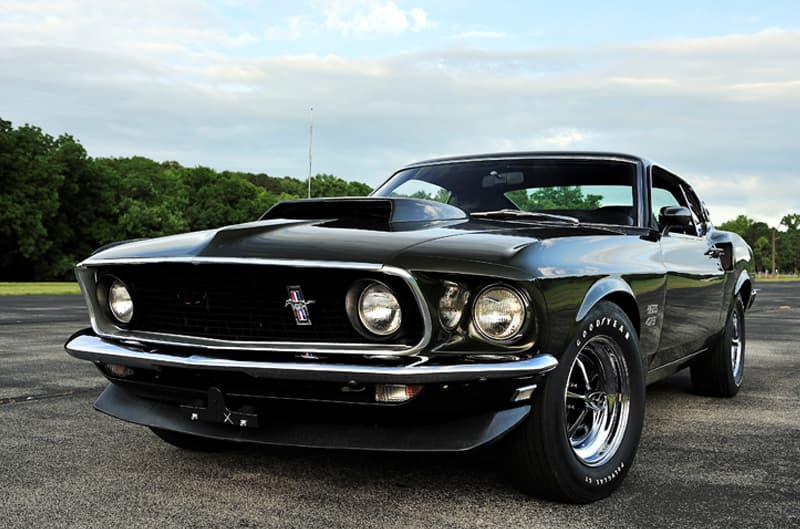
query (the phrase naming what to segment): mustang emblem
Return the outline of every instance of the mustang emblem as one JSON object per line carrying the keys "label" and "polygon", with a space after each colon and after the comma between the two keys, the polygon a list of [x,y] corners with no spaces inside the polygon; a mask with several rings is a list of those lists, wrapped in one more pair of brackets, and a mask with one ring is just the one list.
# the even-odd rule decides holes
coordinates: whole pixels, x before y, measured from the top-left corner
{"label": "mustang emblem", "polygon": [[316,302],[313,300],[305,300],[300,286],[287,286],[287,291],[290,298],[285,301],[285,307],[291,307],[297,325],[312,325],[308,306]]}

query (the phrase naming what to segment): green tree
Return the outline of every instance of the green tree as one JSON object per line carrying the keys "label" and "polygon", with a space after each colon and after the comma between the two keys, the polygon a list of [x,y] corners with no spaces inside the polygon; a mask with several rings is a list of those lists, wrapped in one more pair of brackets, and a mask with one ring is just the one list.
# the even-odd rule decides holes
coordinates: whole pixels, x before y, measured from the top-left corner
{"label": "green tree", "polygon": [[507,193],[506,196],[523,211],[530,211],[560,209],[587,210],[596,209],[601,206],[602,195],[584,195],[580,186],[560,186],[558,187],[547,187],[530,190],[521,189]]}
{"label": "green tree", "polygon": [[797,231],[800,227],[800,214],[792,213],[784,216],[781,221],[781,225],[785,226],[788,231]]}
{"label": "green tree", "polygon": [[188,227],[184,214],[188,201],[188,191],[182,180],[182,167],[174,162],[159,163],[143,157],[136,156],[128,158],[109,158],[96,160],[97,165],[114,190],[113,204],[111,210],[116,222],[116,235],[115,240],[133,238],[154,237],[186,231]]}
{"label": "green tree", "polygon": [[275,195],[285,194],[297,198],[305,197],[307,194],[307,183],[288,176],[280,177],[273,177],[263,173],[254,174],[250,173],[235,173],[241,177]]}
{"label": "green tree", "polygon": [[759,237],[752,247],[754,255],[756,270],[760,272],[769,272],[771,267],[771,243],[769,237]]}
{"label": "green tree", "polygon": [[[420,199],[434,201],[444,203],[448,203],[451,193],[447,190],[442,188],[432,195],[427,192],[423,190],[418,190],[407,197],[410,198]],[[391,196],[403,196],[394,194]]]}
{"label": "green tree", "polygon": [[255,220],[278,200],[279,196],[260,188],[236,173],[226,172],[218,173],[211,169],[203,167],[183,170],[183,181],[190,193],[191,199],[187,205],[184,216],[190,230],[200,230]]}
{"label": "green tree", "polygon": [[793,273],[800,269],[800,214],[791,213],[782,217],[781,224],[786,231],[778,231],[763,222],[758,222],[744,215],[740,215],[735,219],[720,224],[719,229],[734,232],[743,237],[753,250],[755,263],[758,270],[770,272],[772,263],[772,242],[773,230],[775,230],[775,238],[776,268],[783,273]]}
{"label": "green tree", "polygon": [[[0,280],[39,280],[71,277],[74,264],[83,259],[95,248],[110,242],[134,238],[151,237],[254,220],[279,200],[306,197],[307,182],[291,177],[272,177],[265,173],[221,172],[202,167],[188,169],[175,162],[158,162],[139,156],[124,158],[91,158],[77,140],[67,134],[54,138],[31,124],[14,128],[11,122],[0,119]],[[314,196],[356,196],[369,194],[371,187],[359,182],[349,182],[329,174],[319,174],[313,178]]]}
{"label": "green tree", "polygon": [[70,136],[62,135],[56,141],[53,157],[61,168],[64,178],[59,191],[59,208],[48,228],[48,235],[53,247],[36,263],[36,277],[51,279],[71,277],[74,264],[85,257],[98,245],[98,241],[110,241],[114,235],[115,219],[110,214],[113,205],[114,195],[113,189],[97,170],[92,159],[88,157],[85,148]]}
{"label": "green tree", "polygon": [[311,183],[311,194],[313,198],[322,197],[349,196],[363,196],[369,194],[371,188],[365,184],[357,182],[349,182],[330,174],[320,173],[313,177]]}
{"label": "green tree", "polygon": [[725,231],[730,231],[738,234],[743,237],[745,237],[745,235],[754,223],[754,220],[744,215],[738,215],[735,219],[724,222],[719,225],[719,229]]}
{"label": "green tree", "polygon": [[9,121],[0,120],[0,220],[0,266],[8,277],[20,279],[33,279],[36,274],[36,263],[47,256],[53,245],[49,229],[59,209],[59,191],[64,180],[63,168],[54,154],[57,144],[53,137],[43,133],[39,128],[27,125],[14,129]]}
{"label": "green tree", "polygon": [[786,231],[777,233],[776,248],[776,265],[779,271],[783,273],[797,273],[800,268],[800,214],[792,213],[784,216],[781,221],[781,225],[785,227]]}

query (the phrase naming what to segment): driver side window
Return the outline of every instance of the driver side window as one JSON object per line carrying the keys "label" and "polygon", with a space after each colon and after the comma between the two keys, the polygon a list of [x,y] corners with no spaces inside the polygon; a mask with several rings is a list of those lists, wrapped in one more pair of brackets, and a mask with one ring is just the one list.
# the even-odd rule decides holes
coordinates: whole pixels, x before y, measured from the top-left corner
{"label": "driver side window", "polygon": [[687,207],[692,213],[692,225],[683,227],[676,227],[669,230],[672,232],[682,233],[697,236],[702,235],[701,230],[701,220],[695,208],[687,198],[686,192],[682,187],[681,181],[677,177],[658,167],[654,166],[651,173],[652,177],[651,197],[653,220],[653,224],[656,229],[662,229],[658,224],[659,214],[662,208],[668,206],[680,206]]}
{"label": "driver side window", "polygon": [[669,206],[679,206],[681,205],[675,196],[668,190],[661,188],[657,188],[654,186],[652,190],[651,198],[652,204],[652,211],[654,219],[658,219],[661,208]]}

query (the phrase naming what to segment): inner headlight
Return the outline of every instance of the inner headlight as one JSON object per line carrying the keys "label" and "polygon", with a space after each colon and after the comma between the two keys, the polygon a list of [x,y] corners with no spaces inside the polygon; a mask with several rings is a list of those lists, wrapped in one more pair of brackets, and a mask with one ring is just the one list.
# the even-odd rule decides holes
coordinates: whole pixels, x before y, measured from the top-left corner
{"label": "inner headlight", "polygon": [[451,330],[455,328],[461,320],[464,309],[470,292],[457,283],[449,281],[444,281],[444,291],[439,302],[439,312],[441,323],[446,329]]}
{"label": "inner headlight", "polygon": [[524,326],[526,318],[526,304],[521,295],[509,287],[499,285],[488,287],[479,294],[474,303],[473,316],[473,321],[476,328],[483,337],[493,341],[506,341],[512,339],[518,335]]}
{"label": "inner headlight", "polygon": [[108,305],[112,314],[117,321],[124,324],[130,323],[132,319],[134,310],[132,298],[126,286],[122,281],[115,279],[109,287],[108,294]]}
{"label": "inner headlight", "polygon": [[358,313],[361,324],[370,332],[379,336],[388,336],[395,333],[400,327],[402,319],[401,307],[395,295],[386,285],[374,281],[362,291],[358,303]]}

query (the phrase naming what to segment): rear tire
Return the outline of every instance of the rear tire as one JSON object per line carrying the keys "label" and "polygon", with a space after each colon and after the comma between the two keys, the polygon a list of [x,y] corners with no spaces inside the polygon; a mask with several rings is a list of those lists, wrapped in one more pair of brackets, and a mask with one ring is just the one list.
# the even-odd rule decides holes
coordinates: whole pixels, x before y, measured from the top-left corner
{"label": "rear tire", "polygon": [[740,296],[737,296],[733,307],[729,315],[723,332],[716,344],[690,367],[692,383],[696,392],[703,395],[728,398],[737,395],[742,383],[744,370],[746,336],[745,327],[744,304]]}
{"label": "rear tire", "polygon": [[552,500],[574,503],[588,503],[608,496],[619,486],[633,464],[643,425],[645,401],[645,386],[637,333],[629,318],[619,306],[609,302],[599,302],[587,315],[559,361],[558,367],[546,376],[542,387],[534,393],[531,414],[508,438],[510,473],[516,485],[528,494]]}
{"label": "rear tire", "polygon": [[192,435],[154,427],[150,427],[151,431],[162,440],[178,448],[186,450],[201,452],[221,452],[231,449],[231,443],[224,441]]}

